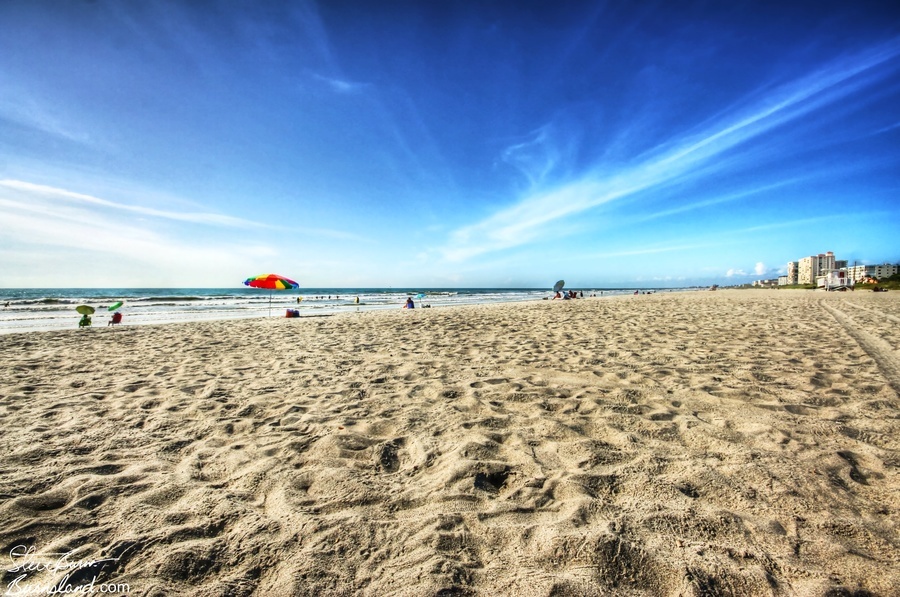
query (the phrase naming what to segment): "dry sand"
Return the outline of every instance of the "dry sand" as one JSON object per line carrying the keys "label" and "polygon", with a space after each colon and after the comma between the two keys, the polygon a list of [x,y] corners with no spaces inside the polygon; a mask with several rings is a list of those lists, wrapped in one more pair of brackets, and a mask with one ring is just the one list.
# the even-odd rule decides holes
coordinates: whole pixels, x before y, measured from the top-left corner
{"label": "dry sand", "polygon": [[70,552],[69,584],[127,583],[132,595],[894,595],[900,586],[900,399],[900,294],[728,290],[333,316],[115,328],[0,336],[0,404],[3,457],[0,467],[0,541],[5,584],[21,588],[60,580],[64,570],[9,571],[27,560],[8,555],[18,545],[34,547],[33,564]]}

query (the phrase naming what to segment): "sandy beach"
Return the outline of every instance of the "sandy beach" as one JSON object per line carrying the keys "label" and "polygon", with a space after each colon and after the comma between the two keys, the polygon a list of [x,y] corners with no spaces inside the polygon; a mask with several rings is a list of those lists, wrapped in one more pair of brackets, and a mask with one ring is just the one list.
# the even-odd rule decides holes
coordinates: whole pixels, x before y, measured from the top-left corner
{"label": "sandy beach", "polygon": [[294,319],[278,318],[0,335],[2,439],[0,474],[0,544],[8,593],[59,583],[127,588],[130,595],[799,595],[897,595],[900,580],[900,292],[717,291],[361,313]]}

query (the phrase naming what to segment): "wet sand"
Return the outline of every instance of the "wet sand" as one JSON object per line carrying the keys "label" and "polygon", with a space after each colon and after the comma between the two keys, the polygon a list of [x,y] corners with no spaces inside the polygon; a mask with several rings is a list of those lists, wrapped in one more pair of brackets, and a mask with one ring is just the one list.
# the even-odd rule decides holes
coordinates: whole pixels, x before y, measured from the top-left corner
{"label": "wet sand", "polygon": [[[132,595],[786,595],[895,594],[900,584],[900,294],[725,290],[406,311],[355,313],[317,318],[247,320],[0,335],[0,404],[3,458],[0,467],[0,547],[6,560],[3,584],[24,587],[58,582],[127,584]],[[36,553],[18,558],[17,546],[33,547]]]}

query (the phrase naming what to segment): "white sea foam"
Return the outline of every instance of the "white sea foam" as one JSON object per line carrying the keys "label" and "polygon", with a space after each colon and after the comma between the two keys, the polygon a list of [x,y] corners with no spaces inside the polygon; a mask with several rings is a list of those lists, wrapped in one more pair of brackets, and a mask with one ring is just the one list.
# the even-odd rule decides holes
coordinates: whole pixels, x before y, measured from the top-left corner
{"label": "white sea foam", "polygon": [[[107,308],[119,301],[125,301],[120,310],[124,316],[122,325],[168,324],[195,321],[222,320],[267,317],[284,317],[287,310],[296,310],[300,317],[323,316],[347,312],[402,308],[408,297],[412,297],[417,308],[444,308],[458,305],[550,299],[553,294],[550,290],[536,289],[441,289],[437,290],[393,289],[312,289],[300,291],[269,293],[244,289],[71,289],[52,290],[32,289],[0,289],[0,333],[64,330],[77,328],[80,316],[75,310],[76,305],[87,304],[97,309],[91,319],[93,326],[107,326],[112,314]],[[583,289],[584,297],[633,293],[634,289]]]}

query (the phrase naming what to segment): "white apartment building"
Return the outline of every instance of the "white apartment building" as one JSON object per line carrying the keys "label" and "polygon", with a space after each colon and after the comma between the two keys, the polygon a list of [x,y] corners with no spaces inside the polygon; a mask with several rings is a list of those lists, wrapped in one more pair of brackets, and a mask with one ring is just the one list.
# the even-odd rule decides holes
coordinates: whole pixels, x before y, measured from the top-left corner
{"label": "white apartment building", "polygon": [[835,260],[833,252],[830,251],[816,256],[805,257],[799,260],[797,284],[815,284],[818,276],[835,269]]}
{"label": "white apartment building", "polygon": [[847,267],[848,274],[851,280],[856,281],[862,280],[870,277],[879,279],[883,279],[891,276],[900,273],[900,265],[896,264],[884,264],[876,265],[863,265]]}

